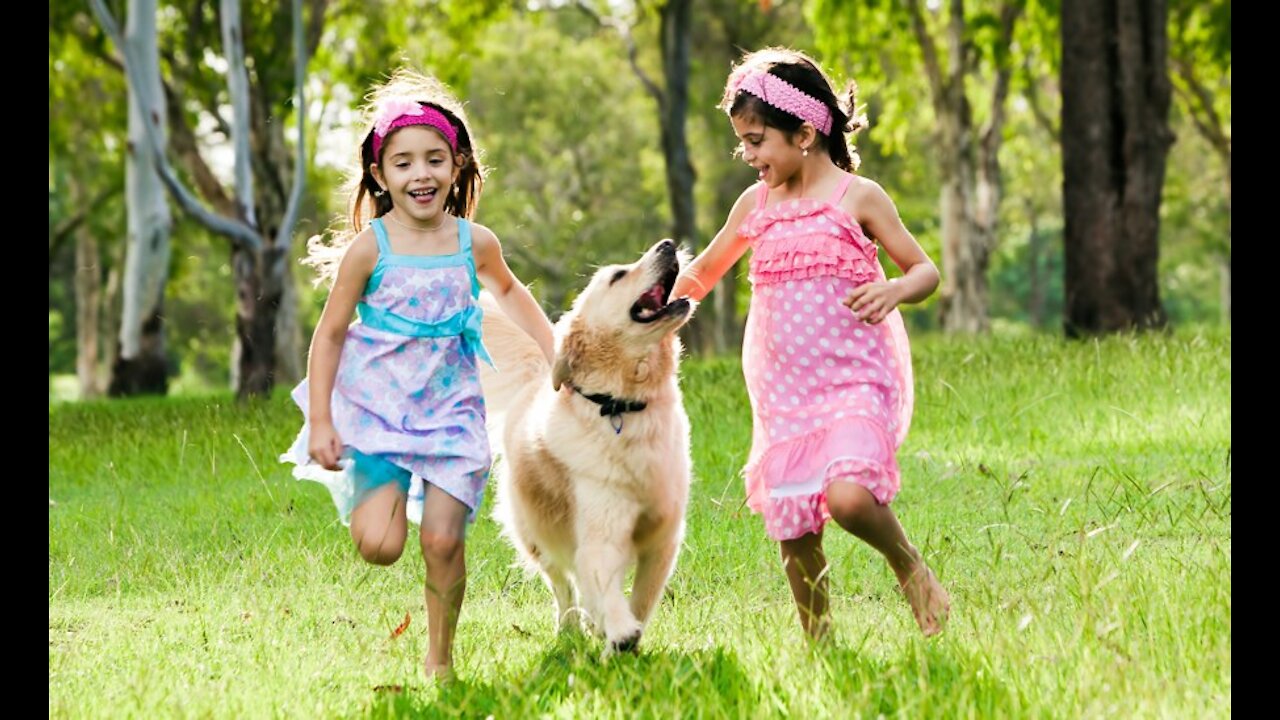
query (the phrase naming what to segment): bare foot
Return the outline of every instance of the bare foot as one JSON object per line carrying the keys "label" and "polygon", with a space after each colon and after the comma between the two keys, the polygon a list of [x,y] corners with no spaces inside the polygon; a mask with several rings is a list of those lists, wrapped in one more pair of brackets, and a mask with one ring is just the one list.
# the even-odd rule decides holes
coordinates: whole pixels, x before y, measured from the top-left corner
{"label": "bare foot", "polygon": [[949,595],[921,558],[914,567],[903,576],[899,576],[899,583],[911,607],[916,620],[921,630],[927,638],[941,632],[948,618],[950,609]]}
{"label": "bare foot", "polygon": [[424,664],[424,671],[427,679],[442,683],[448,682],[454,679],[455,675],[451,664],[436,662],[429,658]]}

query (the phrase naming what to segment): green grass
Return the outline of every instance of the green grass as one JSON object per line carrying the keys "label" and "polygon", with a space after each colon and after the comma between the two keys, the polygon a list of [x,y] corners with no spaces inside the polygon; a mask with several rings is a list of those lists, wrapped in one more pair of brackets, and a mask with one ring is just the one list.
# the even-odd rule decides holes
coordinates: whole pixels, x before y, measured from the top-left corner
{"label": "green grass", "polygon": [[[745,506],[739,470],[749,449],[750,414],[737,360],[686,362],[681,372],[692,423],[695,475],[685,543],[666,596],[649,624],[640,655],[601,660],[598,641],[554,636],[550,592],[519,568],[486,509],[469,533],[467,598],[457,637],[458,682],[438,687],[420,676],[426,644],[422,562],[415,543],[391,569],[361,562],[321,486],[294,481],[274,457],[289,445],[302,417],[284,396],[242,408],[224,397],[50,404],[49,613],[50,717],[376,717],[410,715],[514,718],[535,717],[1222,717],[1231,715],[1230,330],[1184,330],[1174,334],[1070,343],[1054,337],[920,338],[914,346],[917,399],[913,428],[900,454],[904,487],[893,507],[953,596],[953,620],[940,638],[922,639],[884,561],[869,547],[842,532],[828,532],[835,642],[813,649],[803,639],[773,544]],[[408,612],[412,623],[402,636],[390,637]]]}

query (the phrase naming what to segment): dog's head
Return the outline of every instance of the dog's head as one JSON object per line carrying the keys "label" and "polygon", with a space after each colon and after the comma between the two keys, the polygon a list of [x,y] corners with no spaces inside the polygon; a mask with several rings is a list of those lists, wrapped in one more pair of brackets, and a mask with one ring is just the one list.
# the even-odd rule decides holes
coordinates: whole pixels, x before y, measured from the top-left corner
{"label": "dog's head", "polygon": [[577,371],[605,363],[621,363],[620,371],[643,361],[657,350],[673,356],[678,350],[675,332],[689,320],[696,304],[687,298],[671,299],[670,294],[681,266],[689,258],[670,240],[663,240],[652,247],[635,263],[628,265],[613,265],[600,268],[560,322],[568,327],[561,340],[552,384],[557,388]]}

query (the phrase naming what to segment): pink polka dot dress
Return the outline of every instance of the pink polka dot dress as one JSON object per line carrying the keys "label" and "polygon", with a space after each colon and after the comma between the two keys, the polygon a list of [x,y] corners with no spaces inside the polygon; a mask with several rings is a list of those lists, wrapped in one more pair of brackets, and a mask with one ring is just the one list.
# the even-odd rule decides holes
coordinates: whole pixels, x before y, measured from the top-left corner
{"label": "pink polka dot dress", "polygon": [[753,445],[744,471],[748,507],[763,515],[769,537],[784,541],[820,531],[830,517],[825,490],[832,481],[848,481],[865,487],[881,505],[890,503],[901,487],[896,452],[907,431],[913,408],[910,350],[901,314],[896,308],[879,324],[864,323],[841,301],[853,287],[886,279],[873,243],[839,203],[854,176],[846,176],[830,199],[793,198],[767,206],[768,187],[760,183],[757,207],[745,218],[739,232],[752,246],[749,274],[753,289],[743,346],[743,368],[753,412]]}

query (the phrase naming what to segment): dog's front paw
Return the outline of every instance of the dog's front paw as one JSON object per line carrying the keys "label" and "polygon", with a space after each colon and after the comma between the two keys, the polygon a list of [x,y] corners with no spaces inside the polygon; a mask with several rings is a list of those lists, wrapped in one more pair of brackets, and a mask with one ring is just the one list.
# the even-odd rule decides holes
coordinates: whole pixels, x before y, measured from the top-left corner
{"label": "dog's front paw", "polygon": [[626,652],[638,654],[638,646],[643,632],[637,629],[634,633],[623,638],[610,641],[610,647],[613,653],[620,653]]}
{"label": "dog's front paw", "polygon": [[608,634],[607,638],[609,649],[612,653],[621,653],[626,652],[637,653],[644,626],[638,622],[632,621]]}

